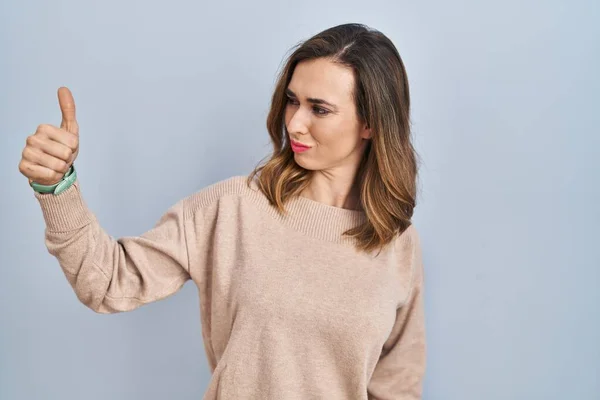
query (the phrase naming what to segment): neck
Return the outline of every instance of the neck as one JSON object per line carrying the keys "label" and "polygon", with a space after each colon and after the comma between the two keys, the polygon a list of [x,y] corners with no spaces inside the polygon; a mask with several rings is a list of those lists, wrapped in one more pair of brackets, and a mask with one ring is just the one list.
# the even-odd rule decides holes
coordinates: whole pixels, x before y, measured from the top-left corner
{"label": "neck", "polygon": [[340,171],[333,172],[319,171],[315,171],[312,176],[309,185],[301,194],[301,196],[330,206],[352,210],[360,210],[360,191],[355,183],[356,171],[348,173],[344,173]]}

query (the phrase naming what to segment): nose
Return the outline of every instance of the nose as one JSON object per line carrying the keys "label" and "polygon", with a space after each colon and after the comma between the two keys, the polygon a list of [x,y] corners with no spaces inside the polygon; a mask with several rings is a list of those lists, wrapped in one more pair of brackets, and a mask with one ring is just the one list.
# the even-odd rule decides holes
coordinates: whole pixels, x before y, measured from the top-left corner
{"label": "nose", "polygon": [[299,134],[303,135],[308,134],[309,130],[310,120],[310,116],[305,115],[308,114],[300,108],[295,109],[297,110],[288,111],[292,113],[287,125],[288,132],[291,134]]}

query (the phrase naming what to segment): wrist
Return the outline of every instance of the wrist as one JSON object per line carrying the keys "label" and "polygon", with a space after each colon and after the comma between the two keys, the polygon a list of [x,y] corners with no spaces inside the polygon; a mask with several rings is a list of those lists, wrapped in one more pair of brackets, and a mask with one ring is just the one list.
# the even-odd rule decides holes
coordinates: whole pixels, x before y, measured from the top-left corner
{"label": "wrist", "polygon": [[76,171],[73,164],[60,181],[52,185],[44,185],[37,183],[30,179],[29,178],[29,183],[33,190],[39,193],[46,194],[52,194],[57,195],[63,192],[71,186],[75,181],[77,177]]}

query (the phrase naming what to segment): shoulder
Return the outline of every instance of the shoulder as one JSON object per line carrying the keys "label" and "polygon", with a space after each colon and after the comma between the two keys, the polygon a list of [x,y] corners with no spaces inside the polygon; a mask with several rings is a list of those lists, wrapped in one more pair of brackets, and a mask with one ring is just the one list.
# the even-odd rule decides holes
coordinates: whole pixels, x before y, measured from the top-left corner
{"label": "shoulder", "polygon": [[264,197],[254,182],[248,180],[248,176],[240,175],[234,176],[215,182],[196,191],[184,199],[186,209],[188,213],[195,214],[198,210],[210,207],[218,203],[225,199],[230,199],[251,198],[257,200]]}
{"label": "shoulder", "polygon": [[414,223],[411,223],[402,233],[398,235],[395,241],[395,247],[403,252],[407,252],[410,254],[421,250],[421,242],[419,233]]}
{"label": "shoulder", "polygon": [[396,254],[400,255],[400,261],[399,266],[403,271],[411,276],[411,281],[420,280],[423,274],[422,250],[421,243],[421,238],[416,226],[412,223],[396,238],[395,247]]}

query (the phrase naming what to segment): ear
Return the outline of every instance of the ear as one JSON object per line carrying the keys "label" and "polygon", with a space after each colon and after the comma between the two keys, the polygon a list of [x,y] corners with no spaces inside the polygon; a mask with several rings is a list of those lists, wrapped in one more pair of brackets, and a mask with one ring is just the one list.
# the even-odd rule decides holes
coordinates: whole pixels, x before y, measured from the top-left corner
{"label": "ear", "polygon": [[362,139],[371,139],[372,137],[372,132],[371,128],[368,127],[368,125],[365,125],[362,130],[361,135],[360,135]]}

